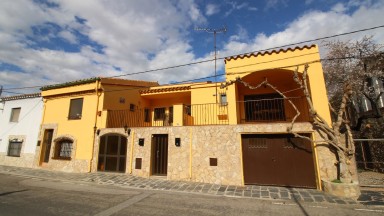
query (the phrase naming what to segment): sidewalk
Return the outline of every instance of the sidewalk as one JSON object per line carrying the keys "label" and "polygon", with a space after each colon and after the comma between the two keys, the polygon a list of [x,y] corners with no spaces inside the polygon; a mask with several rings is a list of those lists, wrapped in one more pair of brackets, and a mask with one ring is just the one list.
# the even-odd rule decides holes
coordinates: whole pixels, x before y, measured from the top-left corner
{"label": "sidewalk", "polygon": [[105,173],[101,172],[93,173],[69,173],[37,169],[14,167],[0,165],[0,173],[46,179],[66,181],[90,182],[105,185],[110,185],[143,189],[184,192],[222,196],[229,196],[250,198],[278,200],[310,203],[359,204],[374,206],[384,206],[384,190],[379,191],[369,190],[362,190],[362,194],[357,201],[350,199],[345,199],[329,195],[314,189],[292,188],[264,186],[240,186],[222,185],[181,181],[171,181],[160,178],[145,178],[133,176],[125,173]]}

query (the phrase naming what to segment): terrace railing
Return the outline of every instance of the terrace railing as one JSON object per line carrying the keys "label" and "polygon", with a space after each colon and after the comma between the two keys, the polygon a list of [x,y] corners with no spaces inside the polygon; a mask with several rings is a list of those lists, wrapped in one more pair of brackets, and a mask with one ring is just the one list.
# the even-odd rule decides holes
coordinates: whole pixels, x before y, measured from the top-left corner
{"label": "terrace railing", "polygon": [[[272,122],[290,122],[294,117],[297,113],[293,106],[289,103],[288,99],[278,98],[273,99],[264,99],[256,100],[238,101],[238,108],[240,116],[240,122],[243,123]],[[300,114],[296,121],[299,122],[309,121],[308,105],[304,97],[295,97],[293,98],[289,98],[296,107],[299,110]]]}

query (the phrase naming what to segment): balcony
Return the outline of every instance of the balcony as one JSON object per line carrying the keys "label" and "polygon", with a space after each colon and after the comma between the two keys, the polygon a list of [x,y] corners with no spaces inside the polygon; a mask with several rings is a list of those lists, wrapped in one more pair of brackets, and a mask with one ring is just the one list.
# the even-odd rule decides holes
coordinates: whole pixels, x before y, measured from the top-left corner
{"label": "balcony", "polygon": [[227,104],[221,104],[211,103],[213,104],[176,105],[165,108],[166,107],[158,108],[147,108],[131,110],[107,110],[107,121],[106,128],[119,128],[127,126],[130,127],[151,127],[174,126],[212,125],[229,124],[228,115],[228,111]]}
{"label": "balcony", "polygon": [[[131,127],[153,127],[176,126],[190,126],[213,125],[225,125],[229,124],[229,115],[228,106],[231,104],[225,103],[210,103],[206,104],[200,104],[186,105],[180,104],[166,107],[156,108],[146,108],[131,110],[108,110],[106,128],[121,128],[126,126]],[[279,98],[265,99],[237,101],[237,124],[271,122],[291,122],[296,114],[295,110],[287,99]],[[298,122],[306,122],[310,121],[307,103],[304,97],[292,97],[288,99],[294,104],[301,114],[296,120]],[[234,112],[232,115],[236,115]]]}

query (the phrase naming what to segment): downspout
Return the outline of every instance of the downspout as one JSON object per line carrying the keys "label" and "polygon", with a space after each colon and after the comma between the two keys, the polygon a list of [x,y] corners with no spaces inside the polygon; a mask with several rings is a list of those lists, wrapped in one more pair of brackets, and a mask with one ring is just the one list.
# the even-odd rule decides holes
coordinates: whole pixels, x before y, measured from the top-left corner
{"label": "downspout", "polygon": [[133,157],[134,153],[133,155],[134,147],[134,131],[132,131],[131,143],[130,158],[130,162],[129,173],[132,174],[133,164]]}
{"label": "downspout", "polygon": [[98,78],[96,80],[96,87],[95,91],[96,91],[97,100],[95,116],[94,125],[93,129],[94,129],[92,145],[91,157],[90,164],[90,168],[89,172],[92,172],[94,157],[95,143],[97,127],[97,122],[98,114],[99,102],[101,94],[101,93],[99,94],[100,80],[102,79]]}
{"label": "downspout", "polygon": [[[316,142],[312,142],[313,144],[313,148],[315,160],[316,175],[317,184],[317,188],[318,190],[322,191],[321,176],[318,157],[317,148],[317,144]],[[313,141],[315,137],[315,136],[314,132],[312,132],[311,137]]]}
{"label": "downspout", "polygon": [[192,179],[192,127],[190,127],[190,137],[189,135],[190,141],[190,164],[189,175],[191,181]]}
{"label": "downspout", "polygon": [[46,105],[47,99],[44,99],[42,96],[43,105],[43,109],[42,118],[40,126],[39,134],[40,142],[40,149],[38,157],[38,165],[39,167],[42,163],[41,159],[43,148],[44,143],[42,141],[44,138],[42,132],[42,130],[45,119]]}

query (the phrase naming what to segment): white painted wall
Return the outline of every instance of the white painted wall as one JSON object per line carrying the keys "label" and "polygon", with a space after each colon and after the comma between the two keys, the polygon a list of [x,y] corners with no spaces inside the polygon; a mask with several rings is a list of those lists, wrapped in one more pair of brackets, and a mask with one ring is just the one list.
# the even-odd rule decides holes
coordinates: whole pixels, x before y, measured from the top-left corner
{"label": "white painted wall", "polygon": [[[21,154],[35,154],[39,130],[42,116],[43,106],[43,102],[41,97],[34,98],[30,98],[13,100],[0,102],[4,104],[0,108],[0,154],[6,154],[8,149],[9,140],[9,136],[14,136],[22,135],[26,137],[21,150]],[[16,108],[20,107],[21,109],[18,122],[10,122],[10,119],[12,108]]]}

